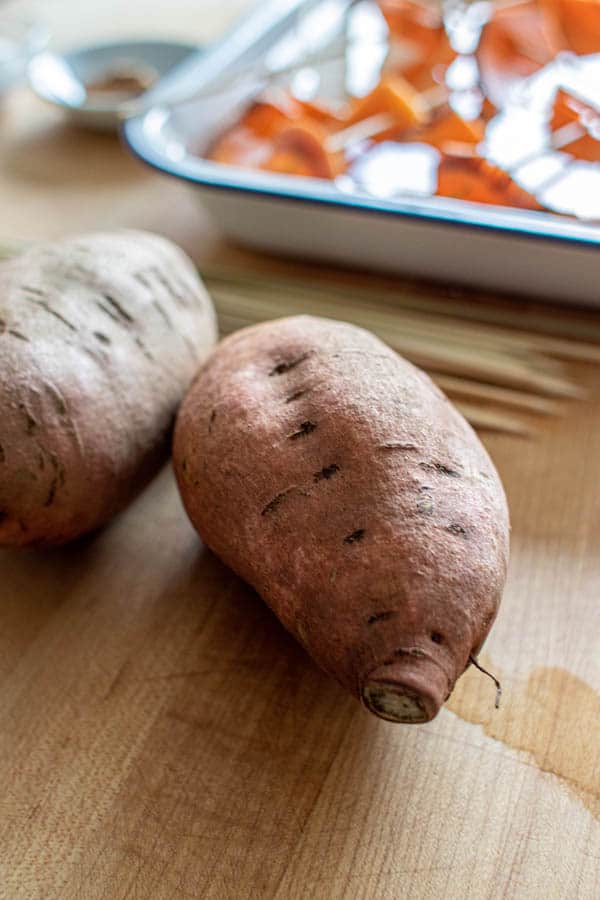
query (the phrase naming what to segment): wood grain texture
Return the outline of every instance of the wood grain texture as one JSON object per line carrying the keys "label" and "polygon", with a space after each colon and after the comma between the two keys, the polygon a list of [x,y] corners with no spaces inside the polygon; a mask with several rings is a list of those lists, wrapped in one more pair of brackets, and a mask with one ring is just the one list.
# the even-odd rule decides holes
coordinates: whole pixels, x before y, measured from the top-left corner
{"label": "wood grain texture", "polygon": [[[229,897],[325,898],[382,897],[596,897],[599,890],[600,828],[598,824],[599,721],[586,697],[599,687],[597,602],[600,568],[595,551],[600,489],[594,485],[594,463],[600,451],[600,403],[573,406],[570,418],[550,426],[543,441],[520,446],[517,463],[510,437],[489,442],[506,482],[514,519],[513,562],[503,609],[487,646],[486,661],[502,670],[506,684],[503,709],[493,712],[493,688],[478,673],[468,673],[448,708],[429,726],[403,728],[374,720],[312,665],[257,597],[202,548],[184,516],[169,469],[109,529],[82,544],[50,554],[2,553],[0,736],[0,860],[5,896],[22,898]],[[551,674],[534,682],[528,704],[522,701],[523,688],[541,668]]]}
{"label": "wood grain texture", "polygon": [[[494,686],[475,671],[464,676],[448,707],[429,726],[401,727],[376,720],[316,669],[258,598],[203,548],[185,518],[168,468],[110,528],[78,545],[48,553],[0,553],[0,897],[15,900],[173,900],[177,898],[307,900],[432,900],[436,899],[595,900],[600,894],[600,715],[600,556],[600,379],[596,369],[577,366],[570,371],[589,391],[591,400],[569,404],[564,419],[543,420],[538,441],[493,436],[485,440],[505,482],[513,517],[512,560],[504,603],[482,659],[504,677],[503,706],[493,711]],[[146,172],[109,139],[73,133],[25,94],[15,94],[3,110],[0,137],[0,194],[3,200],[0,239],[51,237],[84,228],[145,225],[177,239],[198,258],[241,259],[239,252],[216,245],[192,198],[178,185]],[[283,268],[265,260],[265,271]]]}

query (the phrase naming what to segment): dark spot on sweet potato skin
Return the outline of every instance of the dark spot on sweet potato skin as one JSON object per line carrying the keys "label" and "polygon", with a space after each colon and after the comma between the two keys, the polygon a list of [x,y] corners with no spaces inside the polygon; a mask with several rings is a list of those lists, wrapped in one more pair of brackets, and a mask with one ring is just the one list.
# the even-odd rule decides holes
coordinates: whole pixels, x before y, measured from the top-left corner
{"label": "dark spot on sweet potato skin", "polygon": [[463,537],[467,538],[467,531],[464,527],[459,524],[452,523],[446,527],[446,531],[454,535]]}
{"label": "dark spot on sweet potato skin", "polygon": [[139,336],[135,336],[135,344],[136,344],[146,359],[147,359],[151,362],[155,361],[153,356]]}
{"label": "dark spot on sweet potato skin", "polygon": [[28,435],[32,434],[37,427],[38,424],[34,417],[31,414],[24,403],[19,403],[19,409],[23,414],[25,418],[26,432]]}
{"label": "dark spot on sweet potato skin", "polygon": [[295,401],[301,398],[306,393],[306,389],[299,389],[286,398],[285,403],[287,404]]}
{"label": "dark spot on sweet potato skin", "polygon": [[50,305],[48,301],[42,299],[37,300],[27,297],[26,299],[60,322],[72,332],[77,332],[76,326]]}
{"label": "dark spot on sweet potato skin", "polygon": [[64,399],[58,390],[48,383],[44,385],[47,393],[50,397],[57,413],[61,416],[65,416],[68,412],[66,404]]}
{"label": "dark spot on sweet potato skin", "polygon": [[133,318],[123,306],[120,302],[115,299],[111,294],[103,293],[102,295],[103,299],[107,302],[118,317],[124,321],[130,324],[134,322]]}
{"label": "dark spot on sweet potato skin", "polygon": [[421,462],[419,464],[420,468],[426,471],[430,471],[445,475],[449,477],[460,478],[461,476],[460,472],[445,465],[438,462]]}
{"label": "dark spot on sweet potato skin", "polygon": [[289,490],[280,493],[274,496],[265,506],[261,512],[261,516],[265,516],[275,511],[280,505],[289,492]]}
{"label": "dark spot on sweet potato skin", "polygon": [[418,447],[413,443],[393,442],[389,442],[380,445],[379,449],[387,451],[400,451],[413,452],[418,450]]}
{"label": "dark spot on sweet potato skin", "polygon": [[51,482],[48,494],[46,499],[43,505],[45,509],[46,508],[52,505],[54,501],[58,484],[58,476],[55,475]]}
{"label": "dark spot on sweet potato skin", "polygon": [[372,625],[377,623],[386,621],[390,619],[395,615],[394,611],[383,611],[381,612],[375,613],[368,617],[367,622],[368,625]]}
{"label": "dark spot on sweet potato skin", "polygon": [[104,344],[110,344],[111,342],[110,338],[106,335],[101,332],[99,332],[95,331],[94,333],[93,331],[93,336],[99,341]]}
{"label": "dark spot on sweet potato skin", "polygon": [[157,300],[153,300],[153,305],[164,322],[167,327],[171,330],[173,330],[173,324],[171,319],[168,314],[164,308]]}
{"label": "dark spot on sweet potato skin", "polygon": [[343,543],[348,544],[353,544],[362,540],[365,534],[365,529],[359,528],[347,536],[343,539]]}
{"label": "dark spot on sweet potato skin", "polygon": [[3,446],[0,443],[0,464],[5,462],[5,454]]}
{"label": "dark spot on sweet potato skin", "polygon": [[39,296],[44,296],[44,291],[36,287],[28,285],[22,285],[22,289],[27,292]]}
{"label": "dark spot on sweet potato skin", "polygon": [[298,430],[287,436],[291,440],[296,440],[304,437],[314,432],[317,427],[316,423],[309,420],[306,420],[300,424]]}
{"label": "dark spot on sweet potato skin", "polygon": [[432,631],[430,637],[432,641],[433,642],[437,644],[442,644],[443,642],[443,638],[442,634],[436,631]]}
{"label": "dark spot on sweet potato skin", "polygon": [[313,477],[315,482],[318,482],[322,480],[328,480],[340,471],[340,467],[335,463],[325,467],[320,471],[315,473]]}
{"label": "dark spot on sweet potato skin", "polygon": [[397,648],[394,652],[394,657],[399,657],[410,656],[414,658],[426,658],[427,654],[422,650],[418,648]]}
{"label": "dark spot on sweet potato skin", "polygon": [[270,377],[284,374],[294,369],[308,358],[311,354],[310,351],[303,354],[299,357],[290,361],[284,361],[277,364],[270,370],[269,375]]}

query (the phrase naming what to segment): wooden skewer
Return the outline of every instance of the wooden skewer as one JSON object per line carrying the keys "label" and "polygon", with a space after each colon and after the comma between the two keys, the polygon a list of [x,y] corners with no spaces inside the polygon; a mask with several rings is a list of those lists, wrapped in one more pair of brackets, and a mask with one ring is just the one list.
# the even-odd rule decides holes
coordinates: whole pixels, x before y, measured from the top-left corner
{"label": "wooden skewer", "polygon": [[[512,165],[505,171],[509,171],[513,175],[517,175],[519,170],[531,163],[536,161],[548,151],[557,151],[567,146],[582,137],[586,135],[586,130],[580,122],[576,121],[566,124],[551,133],[548,147],[534,151]],[[554,172],[536,188],[537,191],[549,185],[550,181],[560,176],[563,172],[559,168],[558,172]]]}
{"label": "wooden skewer", "polygon": [[334,153],[345,150],[352,145],[376,136],[394,126],[397,121],[391,114],[381,113],[362,120],[340,131],[334,133],[325,140],[324,145],[327,152]]}
{"label": "wooden skewer", "polygon": [[479,353],[465,354],[463,350],[436,345],[426,340],[405,340],[387,335],[387,342],[417,365],[435,372],[450,373],[477,380],[557,397],[581,398],[582,392],[578,387],[563,379],[537,371],[508,356]]}
{"label": "wooden skewer", "polygon": [[480,401],[487,401],[514,408],[523,411],[544,415],[557,415],[560,411],[559,405],[554,401],[533,394],[447,375],[433,374],[432,377],[435,383],[448,395]]}
{"label": "wooden skewer", "polygon": [[456,407],[475,428],[482,430],[489,430],[517,436],[527,437],[533,434],[534,430],[523,421],[508,414],[462,402],[455,402]]}
{"label": "wooden skewer", "polygon": [[[600,363],[600,346],[585,342],[577,342],[534,334],[518,329],[510,329],[500,326],[467,322],[435,314],[424,316],[407,311],[402,318],[404,328],[415,322],[421,333],[425,330],[440,338],[463,344],[474,343],[478,346],[484,346],[494,349],[508,348],[514,353],[523,353],[531,362],[537,352],[539,362],[543,367],[560,371],[560,367],[555,367],[552,358]],[[545,358],[538,353],[547,354],[551,359]]]}
{"label": "wooden skewer", "polygon": [[[398,124],[398,120],[392,115],[388,113],[379,113],[357,122],[350,126],[329,136],[324,143],[325,149],[331,153],[340,152],[359,142],[378,136]],[[436,85],[427,91],[421,92],[419,96],[429,114],[448,103],[448,89],[443,85]]]}
{"label": "wooden skewer", "polygon": [[419,313],[437,313],[451,320],[458,319],[509,328],[531,331],[539,337],[546,335],[577,341],[600,343],[600,324],[588,317],[583,322],[553,306],[543,310],[531,309],[525,304],[513,305],[509,308],[494,306],[478,301],[470,301],[464,295],[441,298],[433,296],[421,288],[417,289],[396,284],[392,287],[368,288],[345,281],[336,273],[322,273],[318,286],[298,276],[287,278],[270,273],[266,275],[260,271],[239,273],[235,269],[212,265],[203,270],[205,279],[213,284],[242,285],[244,290],[257,290],[274,293],[280,297],[294,293],[299,297],[311,298],[320,293],[336,299],[346,306],[360,302],[375,308],[394,309],[409,309]]}
{"label": "wooden skewer", "polygon": [[432,112],[448,103],[449,95],[449,90],[446,84],[436,84],[426,90],[419,93],[420,100],[424,103],[429,111]]}

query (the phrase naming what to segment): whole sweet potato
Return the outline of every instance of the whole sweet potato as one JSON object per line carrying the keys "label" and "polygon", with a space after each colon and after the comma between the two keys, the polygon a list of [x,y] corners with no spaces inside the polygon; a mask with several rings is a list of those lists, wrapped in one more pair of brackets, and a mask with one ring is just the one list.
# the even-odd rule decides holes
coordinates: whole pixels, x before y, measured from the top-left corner
{"label": "whole sweet potato", "polygon": [[184,401],[175,427],[174,460],[183,502],[202,539],[263,597],[321,667],[359,697],[372,712],[391,721],[419,723],[433,718],[482,644],[495,617],[505,579],[508,548],[508,514],[503,489],[491,461],[469,425],[427,377],[368,332],[347,324],[310,317],[293,317],[244,329],[225,340],[209,359]]}
{"label": "whole sweet potato", "polygon": [[213,307],[189,260],[170,242],[149,234],[128,231],[92,235],[39,246],[0,266],[0,545],[52,544],[67,541],[100,526],[131,500],[166,458],[175,413],[196,371],[217,338]]}

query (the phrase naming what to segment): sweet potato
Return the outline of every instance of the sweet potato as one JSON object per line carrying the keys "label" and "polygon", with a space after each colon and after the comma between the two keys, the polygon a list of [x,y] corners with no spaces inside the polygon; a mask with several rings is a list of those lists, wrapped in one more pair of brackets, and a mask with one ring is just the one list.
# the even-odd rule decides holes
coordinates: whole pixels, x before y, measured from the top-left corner
{"label": "sweet potato", "polygon": [[424,722],[434,717],[485,638],[495,616],[505,580],[508,546],[508,518],[505,498],[497,473],[471,428],[429,378],[371,334],[352,325],[313,317],[294,317],[243,329],[225,340],[201,370],[179,412],[175,430],[174,463],[183,501],[193,524],[209,547],[257,590],[318,663],[377,715],[398,722]]}
{"label": "sweet potato", "polygon": [[3,412],[0,433],[0,545],[60,544],[97,528],[128,503],[168,456],[170,436],[176,410],[198,366],[217,337],[213,307],[189,260],[172,243],[150,234],[123,231],[110,234],[96,234],[39,246],[0,266],[0,408]]}
{"label": "sweet potato", "polygon": [[274,141],[273,153],[265,165],[265,168],[278,173],[327,179],[333,179],[345,170],[345,160],[343,152],[330,153],[326,147],[327,130],[319,123],[307,119],[281,130]]}
{"label": "sweet potato", "polygon": [[462,144],[447,144],[445,150],[442,154],[438,170],[437,194],[441,196],[453,197],[474,202],[536,210],[542,209],[536,198],[518,185],[512,178],[510,174],[479,156],[473,149],[472,145]]}
{"label": "sweet potato", "polygon": [[352,108],[347,120],[348,125],[354,124],[375,115],[388,114],[393,121],[395,129],[405,129],[423,124],[427,121],[428,111],[425,103],[418,92],[404,79],[399,76],[388,76],[379,83],[368,95],[353,102]]}
{"label": "sweet potato", "polygon": [[391,50],[386,63],[386,71],[401,74],[418,90],[425,90],[442,81],[444,71],[456,56],[456,52],[452,47],[445,27],[441,5],[418,2],[411,0],[380,0],[380,8],[390,30],[391,38]]}
{"label": "sweet potato", "polygon": [[470,121],[462,118],[455,111],[448,109],[438,116],[430,123],[421,129],[416,129],[414,133],[406,137],[406,139],[425,143],[442,150],[449,143],[477,144],[483,140],[485,128],[483,121],[479,119]]}
{"label": "sweet potato", "polygon": [[600,3],[596,0],[543,0],[541,6],[550,21],[557,31],[563,38],[564,46],[577,54],[590,54],[597,53],[600,48]]}

